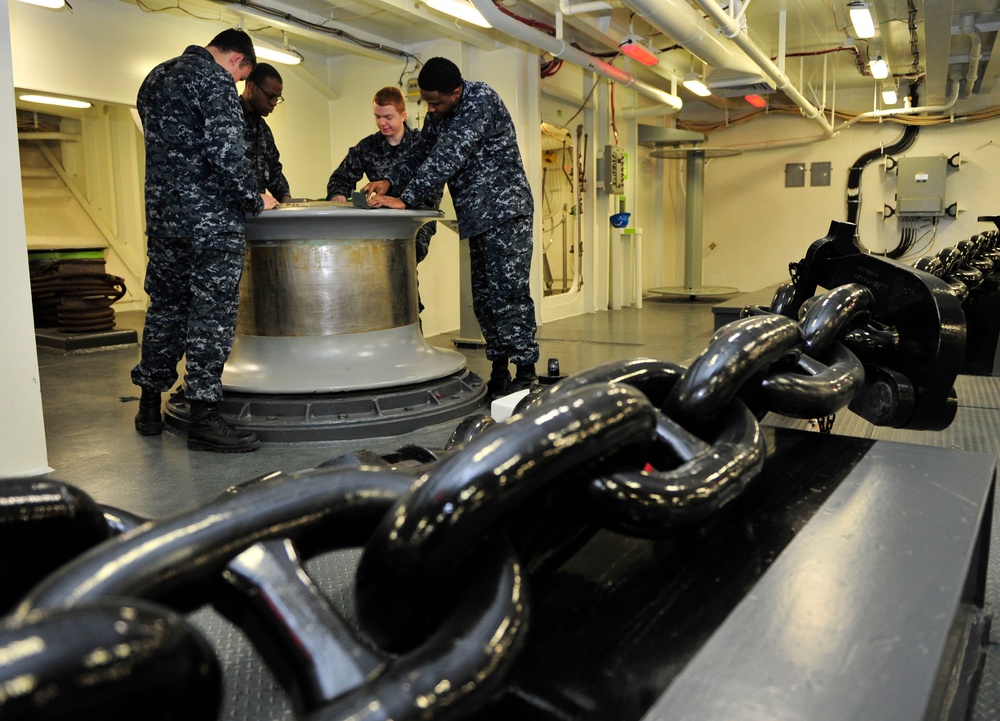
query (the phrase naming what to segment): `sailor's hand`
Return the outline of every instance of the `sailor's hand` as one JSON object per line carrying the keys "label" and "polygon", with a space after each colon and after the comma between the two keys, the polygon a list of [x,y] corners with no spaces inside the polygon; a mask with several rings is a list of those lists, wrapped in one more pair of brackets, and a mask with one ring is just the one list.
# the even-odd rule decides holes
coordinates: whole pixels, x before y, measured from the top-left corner
{"label": "sailor's hand", "polygon": [[363,187],[361,191],[365,193],[367,199],[373,195],[383,195],[388,192],[390,185],[389,181],[385,180],[376,181],[370,182]]}
{"label": "sailor's hand", "polygon": [[376,195],[368,199],[368,203],[369,207],[377,207],[397,209],[405,209],[406,205],[401,199],[390,196],[382,195]]}
{"label": "sailor's hand", "polygon": [[264,210],[268,210],[273,209],[278,206],[278,200],[268,193],[262,193],[261,197],[264,203]]}

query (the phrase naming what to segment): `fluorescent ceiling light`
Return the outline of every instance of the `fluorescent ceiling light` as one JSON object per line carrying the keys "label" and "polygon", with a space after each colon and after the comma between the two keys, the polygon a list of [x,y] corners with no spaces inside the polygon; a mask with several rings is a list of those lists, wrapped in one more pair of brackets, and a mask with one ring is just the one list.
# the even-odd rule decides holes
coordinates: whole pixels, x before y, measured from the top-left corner
{"label": "fluorescent ceiling light", "polygon": [[889,68],[885,60],[879,57],[875,60],[869,62],[869,66],[873,78],[878,79],[883,79],[889,76]]}
{"label": "fluorescent ceiling light", "polygon": [[649,66],[653,66],[658,65],[659,61],[654,51],[643,44],[641,38],[633,34],[628,34],[618,46],[624,54],[642,64]]}
{"label": "fluorescent ceiling light", "polygon": [[18,96],[20,100],[33,103],[53,105],[64,107],[83,109],[93,106],[90,102],[83,101],[66,98],[32,94],[24,94]]}
{"label": "fluorescent ceiling light", "polygon": [[295,65],[302,62],[302,57],[290,49],[280,50],[261,45],[254,43],[254,49],[258,59],[261,59],[284,64]]}
{"label": "fluorescent ceiling light", "polygon": [[760,96],[755,94],[744,95],[744,100],[754,107],[761,109],[765,108],[767,104],[766,100]]}
{"label": "fluorescent ceiling light", "polygon": [[435,10],[452,16],[470,23],[484,28],[488,28],[492,27],[480,12],[470,4],[461,0],[424,0],[426,5]]}
{"label": "fluorescent ceiling light", "polygon": [[898,99],[896,90],[891,88],[887,88],[882,91],[882,98],[884,103],[888,105],[893,105],[897,103]]}
{"label": "fluorescent ceiling light", "polygon": [[704,97],[710,96],[711,92],[703,82],[694,78],[683,80],[684,87],[697,95]]}
{"label": "fluorescent ceiling light", "polygon": [[21,2],[51,9],[57,9],[61,8],[66,4],[64,0],[21,0]]}
{"label": "fluorescent ceiling light", "polygon": [[868,6],[862,2],[852,2],[848,4],[850,17],[855,33],[858,38],[870,38],[875,36],[875,28],[874,19]]}

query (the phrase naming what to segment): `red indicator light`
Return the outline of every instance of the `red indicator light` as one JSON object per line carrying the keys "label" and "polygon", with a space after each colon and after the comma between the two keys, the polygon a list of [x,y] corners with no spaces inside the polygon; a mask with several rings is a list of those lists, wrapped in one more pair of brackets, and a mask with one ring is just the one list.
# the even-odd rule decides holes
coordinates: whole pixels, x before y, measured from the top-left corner
{"label": "red indicator light", "polygon": [[642,64],[649,66],[657,65],[659,61],[653,51],[640,43],[639,38],[633,35],[628,35],[619,46],[622,52],[632,59]]}

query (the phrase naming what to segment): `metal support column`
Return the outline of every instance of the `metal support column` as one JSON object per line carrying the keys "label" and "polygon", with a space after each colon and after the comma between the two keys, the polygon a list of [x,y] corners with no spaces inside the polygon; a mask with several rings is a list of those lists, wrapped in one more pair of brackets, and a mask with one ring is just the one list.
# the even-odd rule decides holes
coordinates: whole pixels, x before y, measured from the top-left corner
{"label": "metal support column", "polygon": [[685,183],[686,187],[684,264],[683,287],[651,288],[649,292],[662,295],[685,297],[692,300],[700,297],[730,295],[740,292],[735,287],[709,286],[702,285],[702,276],[704,197],[704,171],[706,159],[738,155],[742,151],[725,148],[671,148],[650,153],[651,158],[686,159]]}

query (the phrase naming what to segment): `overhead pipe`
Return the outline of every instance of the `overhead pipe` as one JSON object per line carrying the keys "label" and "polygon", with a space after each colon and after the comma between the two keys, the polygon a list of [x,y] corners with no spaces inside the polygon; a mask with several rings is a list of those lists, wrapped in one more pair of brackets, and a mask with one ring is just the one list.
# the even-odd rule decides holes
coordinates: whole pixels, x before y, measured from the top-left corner
{"label": "overhead pipe", "polygon": [[572,4],[567,0],[559,0],[559,11],[565,15],[583,14],[594,12],[609,11],[612,9],[612,5],[602,0]]}
{"label": "overhead pipe", "polygon": [[[739,23],[732,18],[715,0],[697,0],[698,4],[706,11],[719,26],[726,37],[732,40],[756,63],[757,67],[774,80],[777,88],[785,93],[801,110],[805,116],[818,124],[826,136],[831,137],[835,134],[834,128],[827,120],[821,110],[817,108],[794,86],[792,82],[750,38],[742,29]],[[630,2],[646,2],[649,0],[630,0]],[[668,0],[673,3],[678,0]]]}
{"label": "overhead pipe", "polygon": [[837,132],[864,120],[873,118],[877,119],[901,115],[911,115],[931,113],[943,113],[953,108],[957,101],[959,94],[959,82],[952,78],[948,98],[944,104],[932,106],[923,106],[881,109],[862,113],[845,122],[836,128]]}
{"label": "overhead pipe", "polygon": [[624,119],[628,119],[646,117],[654,117],[675,114],[677,110],[668,106],[657,105],[655,106],[634,106],[622,108],[617,110],[617,117]]}
{"label": "overhead pipe", "polygon": [[[835,128],[836,133],[866,119],[879,118],[894,116],[933,113],[943,113],[953,108],[958,98],[961,76],[950,78],[949,98],[944,104],[932,106],[919,106],[887,109],[872,111],[860,114],[843,123]],[[738,148],[745,152],[772,150],[805,146],[830,139],[826,134],[812,137],[797,139],[768,141],[747,145],[721,146]]]}
{"label": "overhead pipe", "polygon": [[750,4],[751,0],[745,0],[745,1],[740,8],[738,14],[735,15],[734,18],[737,22],[741,22]]}
{"label": "overhead pipe", "polygon": [[557,9],[555,14],[556,26],[556,37],[561,40],[563,37],[563,17],[568,15],[583,14],[597,12],[610,11],[612,6],[602,0],[597,0],[579,3],[572,6],[568,0],[559,0]]}
{"label": "overhead pipe", "polygon": [[660,104],[670,107],[675,112],[679,111],[683,105],[681,98],[642,81],[629,73],[573,47],[560,38],[556,38],[526,25],[502,12],[491,0],[471,0],[473,5],[495,29],[553,55],[590,70],[621,85],[628,87]]}
{"label": "overhead pipe", "polygon": [[729,44],[719,39],[717,29],[703,19],[700,13],[688,4],[687,0],[624,0],[625,5],[701,60],[710,66],[739,72],[756,74],[760,70],[747,56],[739,52]]}
{"label": "overhead pipe", "polygon": [[982,58],[982,41],[981,36],[975,25],[975,18],[971,15],[964,15],[961,19],[960,28],[964,34],[968,36],[970,40],[969,60],[964,89],[962,93],[962,98],[967,98],[971,95],[979,73],[979,64]]}

